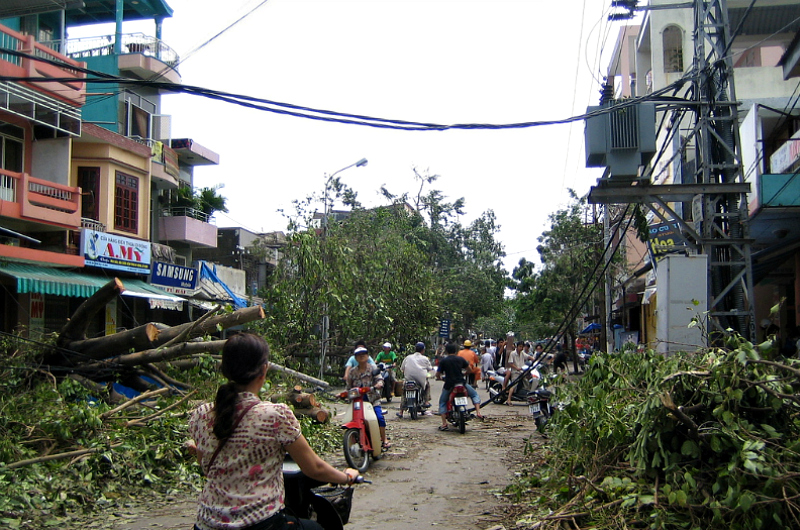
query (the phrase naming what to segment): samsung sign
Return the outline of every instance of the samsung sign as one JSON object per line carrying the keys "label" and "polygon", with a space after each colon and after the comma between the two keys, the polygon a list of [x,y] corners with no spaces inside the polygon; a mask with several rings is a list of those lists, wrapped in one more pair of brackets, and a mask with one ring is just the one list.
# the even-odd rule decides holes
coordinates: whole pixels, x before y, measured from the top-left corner
{"label": "samsung sign", "polygon": [[176,294],[190,294],[197,289],[197,279],[198,273],[197,269],[171,264],[160,262],[154,262],[151,277],[150,283],[164,288],[168,292]]}

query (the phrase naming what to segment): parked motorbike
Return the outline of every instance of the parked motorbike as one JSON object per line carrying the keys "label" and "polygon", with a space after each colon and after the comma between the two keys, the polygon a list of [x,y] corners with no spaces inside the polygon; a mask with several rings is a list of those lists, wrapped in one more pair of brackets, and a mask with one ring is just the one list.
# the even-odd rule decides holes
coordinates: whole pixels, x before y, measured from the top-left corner
{"label": "parked motorbike", "polygon": [[[303,519],[308,519],[316,521],[326,530],[343,530],[343,526],[348,523],[352,505],[353,488],[348,486],[332,485],[323,483],[306,476],[287,453],[283,465],[283,472],[285,492],[284,502],[287,514]],[[360,475],[354,483],[370,483]]]}
{"label": "parked motorbike", "polygon": [[425,409],[424,404],[424,389],[413,380],[405,380],[403,386],[405,401],[405,407],[401,412],[408,410],[411,416],[412,420],[416,420],[419,415],[423,414]]}
{"label": "parked motorbike", "polygon": [[446,417],[447,421],[457,427],[461,434],[465,433],[466,422],[471,418],[471,414],[468,408],[470,401],[469,395],[465,385],[461,384],[456,384],[450,392],[447,402]]}
{"label": "parked motorbike", "polygon": [[[526,375],[524,379],[513,388],[512,401],[524,402],[527,403],[528,399],[528,393],[537,389],[541,376],[539,370],[533,367]],[[489,379],[489,393],[491,401],[495,403],[499,403],[505,398],[502,393],[503,391],[503,384],[505,373],[505,368],[501,367],[494,371],[486,372]]]}
{"label": "parked motorbike", "polygon": [[538,431],[542,433],[544,428],[548,421],[552,417],[553,409],[551,403],[552,393],[543,387],[527,393],[527,400],[529,411],[533,417]]}
{"label": "parked motorbike", "polygon": [[371,391],[370,387],[361,387],[342,392],[339,397],[348,401],[351,405],[345,412],[342,428],[345,429],[343,440],[343,449],[345,458],[349,466],[363,472],[367,470],[372,459],[377,459],[381,458],[382,446],[377,416],[372,405],[366,396]]}
{"label": "parked motorbike", "polygon": [[380,371],[380,375],[384,382],[383,388],[381,390],[381,398],[386,399],[387,403],[392,402],[395,379],[394,372],[394,364],[380,363],[379,362],[378,367]]}

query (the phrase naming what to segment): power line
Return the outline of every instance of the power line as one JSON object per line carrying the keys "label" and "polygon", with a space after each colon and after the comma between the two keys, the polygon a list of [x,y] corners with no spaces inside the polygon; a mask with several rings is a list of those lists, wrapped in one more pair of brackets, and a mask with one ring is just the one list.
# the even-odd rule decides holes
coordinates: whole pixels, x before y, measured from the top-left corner
{"label": "power line", "polygon": [[[686,83],[688,79],[684,78],[651,94],[637,98],[631,98],[611,109],[605,108],[584,114],[562,119],[499,124],[479,123],[465,123],[443,124],[382,118],[320,109],[282,102],[188,85],[175,85],[171,83],[123,78],[70,65],[57,61],[36,57],[14,50],[0,48],[0,53],[23,56],[35,60],[70,68],[97,77],[84,79],[84,81],[98,84],[109,83],[124,85],[143,86],[176,93],[186,93],[205,97],[267,112],[314,120],[398,130],[418,131],[473,130],[492,130],[519,129],[550,125],[565,124],[614,111],[646,101],[658,101],[689,105],[694,103],[678,98],[661,98],[669,91]],[[1,81],[10,81],[36,83],[76,81],[72,78],[0,77]]]}

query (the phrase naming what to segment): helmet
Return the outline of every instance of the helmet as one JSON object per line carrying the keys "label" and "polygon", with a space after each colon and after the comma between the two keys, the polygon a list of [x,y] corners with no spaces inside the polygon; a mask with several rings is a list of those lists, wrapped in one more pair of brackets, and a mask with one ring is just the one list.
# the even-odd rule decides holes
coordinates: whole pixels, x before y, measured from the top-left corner
{"label": "helmet", "polygon": [[387,342],[386,341],[383,345],[384,348],[391,348],[391,343]]}
{"label": "helmet", "polygon": [[472,342],[469,340],[465,340],[464,342],[464,346],[466,347],[470,347],[472,346]]}

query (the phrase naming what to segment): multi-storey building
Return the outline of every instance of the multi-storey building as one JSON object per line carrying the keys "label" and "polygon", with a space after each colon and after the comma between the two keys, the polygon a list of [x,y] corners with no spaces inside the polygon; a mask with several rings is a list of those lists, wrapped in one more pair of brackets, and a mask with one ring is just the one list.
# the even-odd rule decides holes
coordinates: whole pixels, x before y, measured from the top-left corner
{"label": "multi-storey building", "polygon": [[[791,55],[796,46],[796,33],[800,27],[800,1],[766,0],[755,4],[742,0],[727,1],[730,29],[735,35],[727,50],[734,67],[733,84],[738,105],[740,153],[744,168],[744,181],[750,184],[748,199],[754,289],[752,299],[760,340],[769,324],[778,326],[786,337],[789,329],[800,324],[800,285],[798,281],[800,236],[798,229],[800,218],[800,179],[794,171],[799,159],[792,136],[798,129],[797,80],[791,79]],[[696,34],[693,8],[669,6],[669,0],[651,0],[645,10],[640,24],[625,26],[620,30],[608,75],[613,82],[615,99],[652,94],[692,74]],[[658,340],[656,300],[667,295],[659,290],[655,272],[662,256],[681,251],[683,238],[679,224],[650,215],[651,240],[646,246],[630,235],[626,236],[628,267],[616,276],[613,321],[625,330],[638,332],[640,342],[654,344]],[[695,184],[697,162],[691,138],[689,111],[683,119],[660,121],[665,114],[659,114],[657,136],[658,153],[646,172],[652,184]],[[670,203],[671,208],[686,222],[696,222],[692,201]],[[687,83],[667,94],[684,99],[692,85]],[[770,308],[783,300],[780,315],[770,316]]]}
{"label": "multi-storey building", "polygon": [[[173,12],[164,0],[94,0],[90,2],[15,0],[0,4],[0,49],[0,101],[0,269],[2,330],[9,331],[19,326],[37,330],[57,330],[65,317],[112,276],[123,279],[128,297],[109,305],[104,316],[92,325],[90,333],[103,333],[153,320],[173,323],[191,318],[182,296],[190,297],[197,288],[197,270],[193,266],[195,247],[216,247],[217,234],[206,210],[179,201],[193,196],[193,170],[196,165],[219,164],[219,155],[190,139],[171,139],[170,118],[161,112],[161,86],[181,83],[177,56],[161,38],[161,22]],[[67,31],[87,24],[115,23],[113,34],[69,40]],[[153,19],[154,35],[123,33],[124,21]],[[158,81],[162,85],[118,83],[113,78]],[[111,83],[85,83],[88,71],[89,77],[110,76]],[[38,81],[45,78],[58,78],[57,82]]]}

